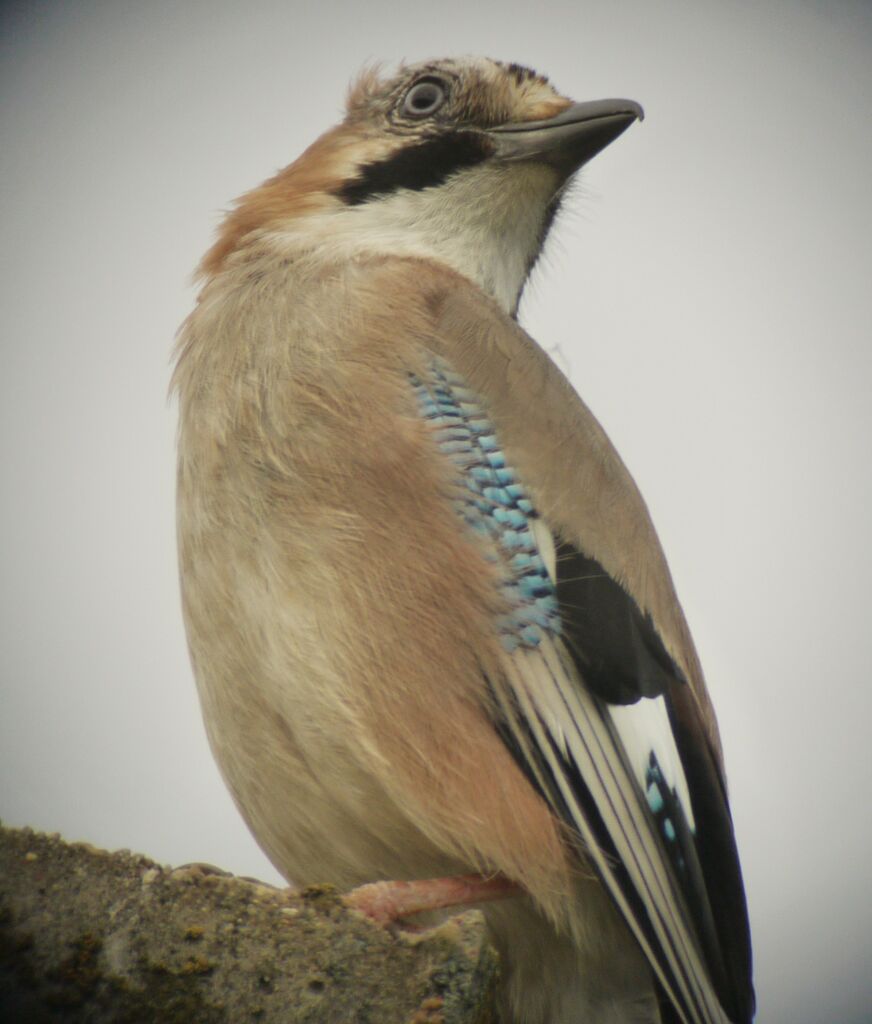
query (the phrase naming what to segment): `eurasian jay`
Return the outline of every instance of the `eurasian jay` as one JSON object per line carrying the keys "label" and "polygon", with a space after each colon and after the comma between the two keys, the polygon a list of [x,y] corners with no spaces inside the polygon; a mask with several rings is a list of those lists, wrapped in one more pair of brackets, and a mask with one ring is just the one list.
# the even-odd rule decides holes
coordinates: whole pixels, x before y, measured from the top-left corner
{"label": "eurasian jay", "polygon": [[602,428],[552,361],[515,321],[519,299],[573,173],[643,114],[631,100],[574,104],[528,68],[484,59],[450,59],[404,67],[388,80],[366,72],[349,93],[346,117],[282,171],[239,201],[201,265],[203,292],[181,331],[174,383],[179,398],[178,529],[185,622],[210,744],[241,813],[277,869],[297,884],[331,882],[346,890],[372,881],[480,876],[481,905],[503,964],[502,1013],[515,1024],[751,1021],[754,1008],[747,912],[728,803],[717,727],[698,659],[646,506]]}

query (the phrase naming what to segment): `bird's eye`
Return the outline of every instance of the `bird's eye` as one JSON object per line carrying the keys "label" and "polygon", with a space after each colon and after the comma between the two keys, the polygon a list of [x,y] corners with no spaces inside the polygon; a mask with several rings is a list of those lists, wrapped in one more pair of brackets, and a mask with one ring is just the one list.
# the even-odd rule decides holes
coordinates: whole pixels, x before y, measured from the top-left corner
{"label": "bird's eye", "polygon": [[445,102],[448,94],[447,85],[441,79],[433,78],[425,78],[417,81],[406,94],[402,106],[402,112],[407,116],[418,118],[429,116],[437,111]]}

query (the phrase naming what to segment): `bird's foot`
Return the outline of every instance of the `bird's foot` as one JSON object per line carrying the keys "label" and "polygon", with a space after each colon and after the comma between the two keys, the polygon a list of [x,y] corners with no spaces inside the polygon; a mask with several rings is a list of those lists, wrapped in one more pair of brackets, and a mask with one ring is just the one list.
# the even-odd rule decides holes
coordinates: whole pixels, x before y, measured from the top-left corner
{"label": "bird's foot", "polygon": [[382,881],[363,885],[346,894],[343,899],[347,906],[358,910],[375,922],[384,926],[412,914],[458,906],[465,906],[481,902],[503,899],[523,894],[522,887],[501,875],[487,876],[471,874],[450,877],[409,881]]}

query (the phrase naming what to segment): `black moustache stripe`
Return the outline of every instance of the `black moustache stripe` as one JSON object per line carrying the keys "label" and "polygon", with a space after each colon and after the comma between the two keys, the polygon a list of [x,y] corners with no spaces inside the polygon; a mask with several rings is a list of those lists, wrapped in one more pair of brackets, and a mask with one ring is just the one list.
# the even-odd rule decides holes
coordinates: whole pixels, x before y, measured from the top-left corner
{"label": "black moustache stripe", "polygon": [[457,171],[474,166],[486,160],[493,152],[492,144],[481,134],[464,131],[459,131],[437,136],[405,147],[385,160],[364,165],[359,168],[357,176],[337,190],[336,194],[349,205],[358,205],[376,196],[389,194],[400,189],[417,191],[438,186]]}

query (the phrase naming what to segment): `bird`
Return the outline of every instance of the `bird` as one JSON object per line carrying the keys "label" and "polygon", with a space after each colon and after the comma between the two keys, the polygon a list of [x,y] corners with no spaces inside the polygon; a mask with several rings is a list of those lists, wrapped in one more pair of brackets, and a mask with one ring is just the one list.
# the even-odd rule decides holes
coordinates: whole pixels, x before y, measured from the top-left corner
{"label": "bird", "polygon": [[345,116],[285,168],[235,202],[199,267],[202,290],[179,334],[173,384],[178,400],[177,524],[183,614],[207,735],[224,780],[253,835],[281,874],[294,884],[331,883],[347,891],[370,883],[466,879],[501,961],[499,1009],[505,1024],[749,1023],[755,1015],[750,930],[715,714],[665,557],[643,498],[608,436],[556,364],[517,322],[520,297],[578,170],[644,115],[637,102],[619,99],[575,103],[532,68],[479,56],[364,69],[349,88]]}

